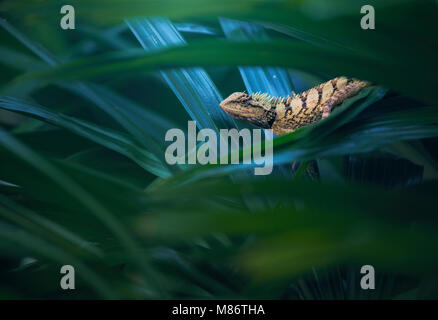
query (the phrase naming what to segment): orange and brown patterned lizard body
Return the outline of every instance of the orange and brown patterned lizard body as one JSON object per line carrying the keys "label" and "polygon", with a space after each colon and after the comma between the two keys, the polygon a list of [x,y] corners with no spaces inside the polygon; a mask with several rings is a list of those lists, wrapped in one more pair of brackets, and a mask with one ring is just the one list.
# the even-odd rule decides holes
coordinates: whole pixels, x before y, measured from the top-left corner
{"label": "orange and brown patterned lizard body", "polygon": [[370,85],[369,82],[343,77],[338,77],[333,79],[300,94],[281,98],[271,97],[266,94],[248,94],[240,92],[233,93],[220,104],[221,108],[232,117],[237,119],[244,120],[263,128],[272,129],[276,135],[280,135],[288,133],[322,119],[326,118],[334,107],[340,104],[346,99],[355,95],[364,88]]}

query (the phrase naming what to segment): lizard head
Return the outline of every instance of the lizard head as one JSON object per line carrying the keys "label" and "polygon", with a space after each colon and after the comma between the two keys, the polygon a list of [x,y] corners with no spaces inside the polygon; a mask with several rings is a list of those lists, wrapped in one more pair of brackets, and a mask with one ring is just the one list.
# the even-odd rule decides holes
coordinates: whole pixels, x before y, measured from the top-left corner
{"label": "lizard head", "polygon": [[252,94],[251,95],[240,92],[235,92],[220,103],[220,107],[230,116],[237,119],[247,121],[255,125],[266,129],[271,128],[276,116],[273,100],[268,95]]}

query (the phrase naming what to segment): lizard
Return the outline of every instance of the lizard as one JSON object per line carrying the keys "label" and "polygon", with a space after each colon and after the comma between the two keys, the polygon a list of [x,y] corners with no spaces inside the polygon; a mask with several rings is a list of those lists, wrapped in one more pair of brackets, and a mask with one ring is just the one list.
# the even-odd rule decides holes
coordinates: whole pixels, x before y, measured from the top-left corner
{"label": "lizard", "polygon": [[261,93],[249,94],[241,92],[236,92],[232,94],[220,103],[220,107],[229,115],[234,118],[247,121],[259,127],[273,130],[274,134],[279,135],[287,134],[305,126],[325,118],[329,116],[333,108],[340,104],[345,100],[359,93],[362,89],[371,85],[370,82],[340,76],[323,83],[300,94],[284,97],[272,97],[265,93]]}

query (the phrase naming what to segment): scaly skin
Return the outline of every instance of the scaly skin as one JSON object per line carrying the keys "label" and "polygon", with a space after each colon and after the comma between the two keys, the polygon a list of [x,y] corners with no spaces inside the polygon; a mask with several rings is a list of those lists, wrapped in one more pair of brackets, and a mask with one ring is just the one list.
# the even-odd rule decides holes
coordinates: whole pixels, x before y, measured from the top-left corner
{"label": "scaly skin", "polygon": [[326,118],[334,107],[340,104],[346,99],[355,95],[364,88],[370,85],[369,82],[343,77],[337,77],[298,95],[290,96],[283,98],[270,97],[269,95],[259,93],[251,95],[237,91],[220,103],[221,108],[232,117],[237,119],[244,120],[263,128],[270,129],[277,135],[289,133],[299,128],[310,124],[322,119]]}

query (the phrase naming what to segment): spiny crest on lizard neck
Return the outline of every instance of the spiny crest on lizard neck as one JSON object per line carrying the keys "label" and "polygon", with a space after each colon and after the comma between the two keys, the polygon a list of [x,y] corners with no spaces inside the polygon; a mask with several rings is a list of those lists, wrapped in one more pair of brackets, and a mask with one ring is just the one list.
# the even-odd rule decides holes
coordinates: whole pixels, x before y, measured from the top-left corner
{"label": "spiny crest on lizard neck", "polygon": [[292,97],[289,96],[285,97],[280,97],[270,96],[270,95],[266,93],[261,93],[259,90],[259,92],[251,94],[250,97],[256,101],[257,101],[267,110],[271,110],[271,109],[276,107],[279,103],[287,103]]}

